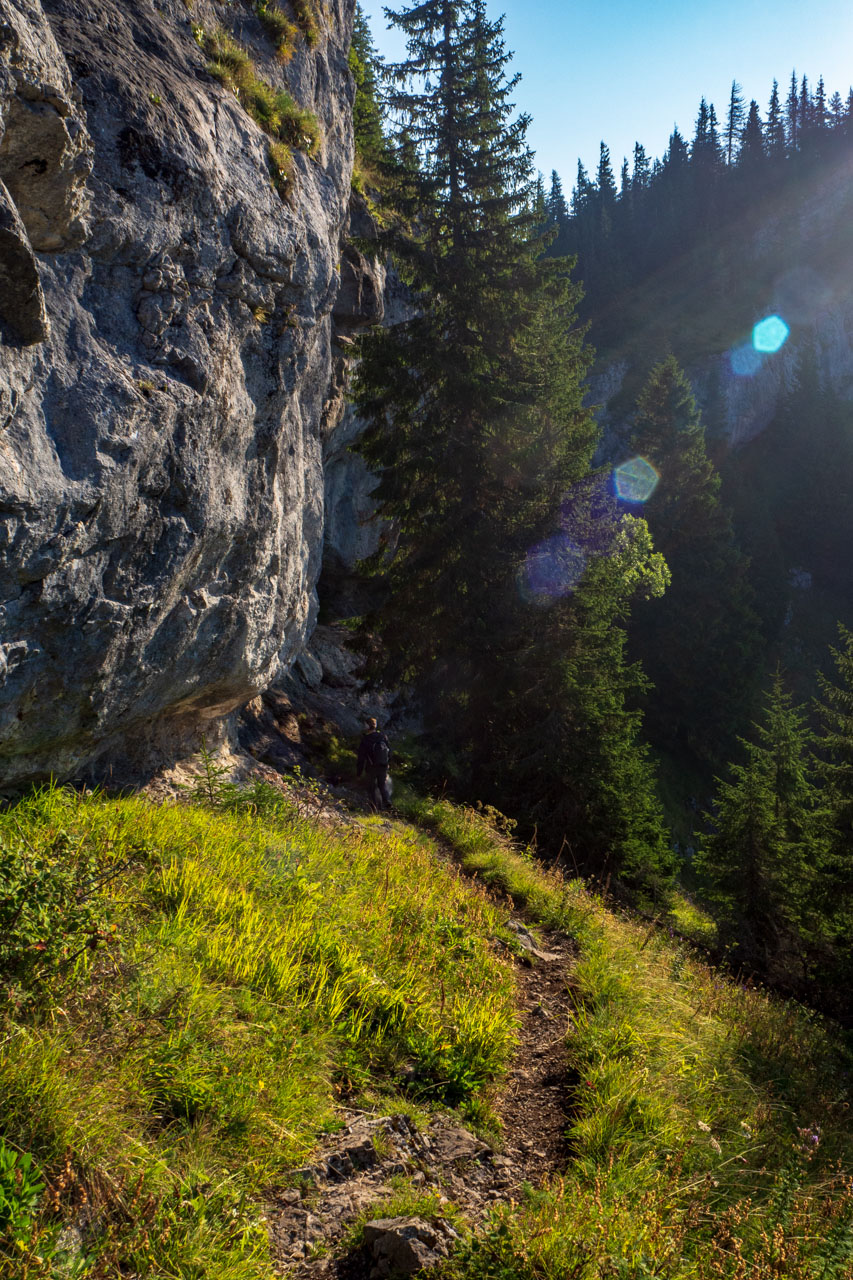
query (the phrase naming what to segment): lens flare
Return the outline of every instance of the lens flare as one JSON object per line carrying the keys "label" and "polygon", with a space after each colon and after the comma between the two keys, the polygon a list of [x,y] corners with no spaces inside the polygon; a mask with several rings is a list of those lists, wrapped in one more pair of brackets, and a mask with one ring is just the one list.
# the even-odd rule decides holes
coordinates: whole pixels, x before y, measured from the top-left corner
{"label": "lens flare", "polygon": [[651,497],[660,479],[659,473],[644,457],[637,457],[622,464],[614,470],[614,485],[617,496],[624,502],[635,503],[644,503]]}
{"label": "lens flare", "polygon": [[761,367],[764,361],[764,354],[759,352],[750,342],[728,351],[728,359],[731,370],[737,377],[753,377]]}
{"label": "lens flare", "polygon": [[771,315],[759,322],[753,329],[752,344],[756,352],[764,354],[775,354],[785,345],[790,333],[790,329],[783,319],[777,315]]}
{"label": "lens flare", "polygon": [[524,599],[531,603],[546,605],[570,593],[578,584],[586,567],[587,557],[581,548],[563,534],[558,534],[535,547],[528,554],[519,574],[519,589]]}

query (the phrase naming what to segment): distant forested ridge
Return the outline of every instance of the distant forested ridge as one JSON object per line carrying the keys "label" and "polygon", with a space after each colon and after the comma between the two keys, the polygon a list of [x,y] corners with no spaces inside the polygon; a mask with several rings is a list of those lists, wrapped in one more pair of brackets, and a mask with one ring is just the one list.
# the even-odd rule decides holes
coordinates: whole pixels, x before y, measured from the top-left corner
{"label": "distant forested ridge", "polygon": [[692,141],[675,128],[662,158],[652,159],[641,142],[636,143],[631,161],[624,159],[617,177],[608,146],[602,141],[598,169],[591,176],[580,161],[574,185],[568,200],[561,176],[554,170],[543,198],[548,223],[556,232],[550,251],[557,256],[577,255],[586,298],[584,314],[596,318],[598,342],[615,340],[632,318],[612,306],[615,300],[684,254],[716,238],[723,226],[740,223],[756,208],[779,209],[791,191],[818,182],[819,175],[843,158],[853,158],[853,91],[828,93],[822,76],[814,88],[793,72],[786,93],[775,80],[763,113],[756,99],[746,103],[739,85],[734,81],[722,118],[703,96],[698,108]]}

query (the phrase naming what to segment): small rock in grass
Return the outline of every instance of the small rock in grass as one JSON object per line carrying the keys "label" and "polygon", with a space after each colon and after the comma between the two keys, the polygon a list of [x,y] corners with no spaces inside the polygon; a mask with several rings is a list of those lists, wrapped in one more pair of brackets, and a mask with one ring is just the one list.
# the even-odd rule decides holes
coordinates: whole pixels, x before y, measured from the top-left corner
{"label": "small rock in grass", "polygon": [[377,1280],[394,1275],[410,1276],[434,1266],[449,1255],[445,1234],[456,1235],[445,1225],[433,1226],[418,1218],[377,1219],[366,1224],[364,1230],[364,1242],[375,1262],[370,1276]]}
{"label": "small rock in grass", "polygon": [[439,1159],[446,1162],[464,1159],[474,1159],[486,1155],[490,1150],[487,1146],[464,1129],[442,1129],[433,1133],[432,1146]]}

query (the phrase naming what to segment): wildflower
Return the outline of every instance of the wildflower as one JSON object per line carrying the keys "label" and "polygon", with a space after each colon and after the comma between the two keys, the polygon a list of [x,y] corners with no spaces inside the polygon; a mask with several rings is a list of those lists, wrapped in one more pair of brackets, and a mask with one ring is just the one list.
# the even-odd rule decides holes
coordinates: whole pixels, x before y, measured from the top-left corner
{"label": "wildflower", "polygon": [[705,1132],[710,1132],[710,1126],[706,1122],[699,1120],[698,1125],[699,1129]]}
{"label": "wildflower", "polygon": [[717,1139],[711,1136],[710,1144],[714,1150],[718,1155],[722,1154],[721,1146]]}

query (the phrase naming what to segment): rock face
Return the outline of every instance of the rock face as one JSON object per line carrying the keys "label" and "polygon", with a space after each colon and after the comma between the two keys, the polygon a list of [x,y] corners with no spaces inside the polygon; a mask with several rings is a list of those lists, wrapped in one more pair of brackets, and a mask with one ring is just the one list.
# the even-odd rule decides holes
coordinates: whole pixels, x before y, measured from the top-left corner
{"label": "rock face", "polygon": [[[301,649],[313,623],[323,535],[323,442],[342,416],[342,345],[334,341],[335,310],[343,333],[377,316],[379,284],[360,255],[345,255],[345,288],[341,290],[341,241],[348,219],[352,157],[352,82],[346,62],[355,0],[327,0],[316,47],[301,43],[287,69],[280,68],[249,0],[158,0],[0,0],[0,773],[0,785],[9,789],[49,775],[76,776],[104,759],[141,756],[256,696]],[[262,76],[316,113],[323,140],[317,160],[295,151],[293,190],[284,202],[269,181],[268,138],[210,74],[196,36],[221,24],[246,47]]]}

